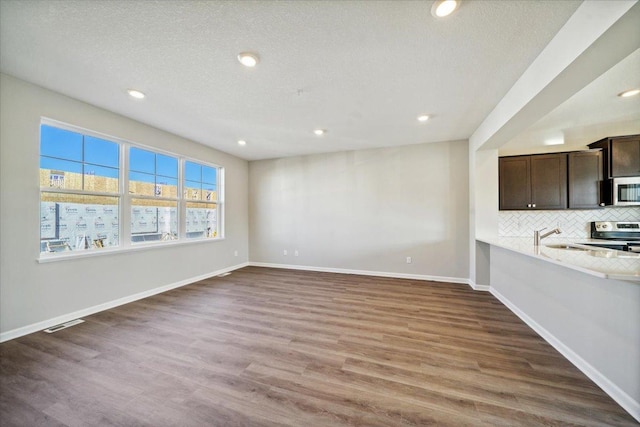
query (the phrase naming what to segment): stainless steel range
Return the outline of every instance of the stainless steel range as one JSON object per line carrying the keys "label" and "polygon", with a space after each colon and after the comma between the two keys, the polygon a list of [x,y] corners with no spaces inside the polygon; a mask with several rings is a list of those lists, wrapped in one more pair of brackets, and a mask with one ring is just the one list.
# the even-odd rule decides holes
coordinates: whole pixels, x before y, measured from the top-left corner
{"label": "stainless steel range", "polygon": [[640,222],[609,222],[597,221],[591,223],[591,239],[607,240],[607,242],[599,243],[590,242],[585,244],[592,246],[602,247],[619,250],[640,253]]}

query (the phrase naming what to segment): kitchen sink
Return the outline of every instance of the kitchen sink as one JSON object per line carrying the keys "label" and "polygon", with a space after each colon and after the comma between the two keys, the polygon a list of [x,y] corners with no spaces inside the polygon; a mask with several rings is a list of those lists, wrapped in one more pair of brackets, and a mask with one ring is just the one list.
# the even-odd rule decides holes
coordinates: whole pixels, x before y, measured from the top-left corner
{"label": "kitchen sink", "polygon": [[550,245],[545,245],[546,247],[554,249],[561,249],[579,251],[588,251],[591,249],[577,246],[569,244],[548,244]]}

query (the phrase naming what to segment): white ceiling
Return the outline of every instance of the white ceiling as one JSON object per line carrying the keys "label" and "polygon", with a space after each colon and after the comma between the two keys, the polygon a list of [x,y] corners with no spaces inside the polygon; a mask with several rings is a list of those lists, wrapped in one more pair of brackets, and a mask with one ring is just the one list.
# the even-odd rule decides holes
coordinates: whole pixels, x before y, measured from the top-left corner
{"label": "white ceiling", "polygon": [[[432,1],[38,1],[0,1],[0,71],[249,160],[334,151],[463,139],[467,139],[579,6],[580,1],[505,1],[501,0],[463,1],[459,10],[447,19],[435,20],[430,13]],[[244,69],[235,58],[238,52],[255,50],[262,60],[256,69]],[[136,88],[148,94],[144,101],[135,101],[126,96],[126,88]],[[419,123],[415,117],[423,113],[433,115],[427,123]],[[314,128],[329,129],[323,138],[312,134]],[[236,139],[248,140],[247,147],[237,146]]]}
{"label": "white ceiling", "polygon": [[[626,90],[640,87],[640,49],[638,49],[526,130],[501,147],[499,151],[501,155],[582,149],[590,143],[609,136],[640,134],[640,96],[625,98],[616,96]],[[564,141],[563,145],[547,146],[544,142],[558,139]]]}

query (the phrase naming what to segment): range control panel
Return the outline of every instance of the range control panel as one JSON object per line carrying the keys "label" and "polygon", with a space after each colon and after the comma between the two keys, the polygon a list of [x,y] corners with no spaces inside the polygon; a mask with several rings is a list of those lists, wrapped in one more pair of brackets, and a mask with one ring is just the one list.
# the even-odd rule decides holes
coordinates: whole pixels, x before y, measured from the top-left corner
{"label": "range control panel", "polygon": [[596,239],[617,240],[640,241],[640,222],[613,222],[597,221],[591,223],[591,237]]}
{"label": "range control panel", "polygon": [[640,222],[593,222],[596,231],[602,231],[633,232],[640,232]]}

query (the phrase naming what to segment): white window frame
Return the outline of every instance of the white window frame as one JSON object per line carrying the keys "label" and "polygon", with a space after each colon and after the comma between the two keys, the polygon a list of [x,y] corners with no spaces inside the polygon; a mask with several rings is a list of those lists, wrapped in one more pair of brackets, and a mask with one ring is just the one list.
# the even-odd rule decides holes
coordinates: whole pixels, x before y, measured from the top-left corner
{"label": "white window frame", "polygon": [[[77,251],[67,251],[51,253],[47,252],[40,252],[41,238],[38,242],[38,254],[37,261],[41,263],[126,252],[131,251],[147,250],[180,245],[191,245],[224,240],[225,229],[224,222],[224,192],[225,187],[224,176],[224,167],[213,163],[161,149],[130,141],[45,117],[41,117],[38,144],[40,148],[41,138],[40,132],[41,124],[102,139],[119,144],[119,193],[107,193],[40,186],[38,181],[39,190],[38,194],[40,206],[43,192],[66,194],[105,196],[118,198],[118,215],[119,219],[118,230],[119,241],[118,246],[102,248],[94,248]],[[190,201],[184,198],[184,164],[188,161],[215,168],[217,172],[217,180],[216,184],[217,198],[215,202],[217,211],[217,237],[186,238],[186,203]],[[129,194],[129,156],[131,147],[173,157],[178,160],[178,181],[177,199]],[[177,202],[178,228],[178,240],[131,242],[131,215],[132,199],[168,200]],[[38,171],[40,159],[40,153],[38,159]],[[42,226],[39,222],[38,229]]]}
{"label": "white window frame", "polygon": [[[180,169],[181,173],[179,181],[182,184],[179,189],[182,203],[180,207],[180,218],[182,218],[179,229],[182,231],[181,238],[190,241],[214,240],[220,238],[224,238],[223,215],[224,208],[222,210],[223,200],[223,184],[224,168],[215,164],[188,157],[182,156],[180,163]],[[184,184],[186,181],[186,161],[201,165],[211,167],[216,169],[216,200],[212,202],[208,202],[203,200],[191,200],[185,198]],[[191,238],[186,238],[186,205],[191,202],[200,203],[204,204],[208,203],[212,203],[216,204],[217,216],[216,222],[217,230],[217,237],[213,238],[209,237]]]}

